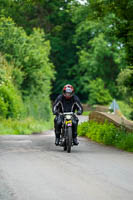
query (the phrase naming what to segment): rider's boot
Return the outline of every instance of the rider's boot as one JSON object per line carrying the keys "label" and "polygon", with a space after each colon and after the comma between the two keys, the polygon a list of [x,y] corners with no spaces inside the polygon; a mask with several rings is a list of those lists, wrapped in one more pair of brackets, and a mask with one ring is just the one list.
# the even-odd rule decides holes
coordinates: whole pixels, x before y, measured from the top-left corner
{"label": "rider's boot", "polygon": [[79,123],[75,122],[77,123],[73,124],[74,125],[73,128],[73,143],[74,145],[78,145],[79,143],[77,139],[77,124]]}
{"label": "rider's boot", "polygon": [[57,131],[55,135],[56,135],[55,141],[55,145],[58,146],[60,141],[60,133],[58,132]]}
{"label": "rider's boot", "polygon": [[79,143],[77,139],[77,132],[74,132],[73,135],[73,141],[74,145],[78,145]]}
{"label": "rider's boot", "polygon": [[60,141],[60,140],[61,139],[56,137],[55,141],[55,145],[58,146]]}
{"label": "rider's boot", "polygon": [[78,145],[79,143],[77,139],[77,137],[73,138],[73,141],[74,145]]}

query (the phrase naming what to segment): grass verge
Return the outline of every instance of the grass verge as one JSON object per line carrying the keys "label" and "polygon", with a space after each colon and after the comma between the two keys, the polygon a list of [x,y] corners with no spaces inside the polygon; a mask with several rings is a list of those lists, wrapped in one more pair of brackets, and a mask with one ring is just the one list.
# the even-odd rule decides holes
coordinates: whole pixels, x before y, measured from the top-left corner
{"label": "grass verge", "polygon": [[86,116],[90,116],[89,115],[91,111],[85,111],[81,114],[83,115]]}
{"label": "grass verge", "polygon": [[41,121],[41,120],[39,121],[29,117],[30,118],[27,118],[23,120],[16,120],[9,118],[11,119],[0,119],[0,135],[21,135],[26,134],[39,133],[43,131],[48,130],[52,128],[53,128],[53,119],[50,119],[52,120],[47,122],[45,121]]}

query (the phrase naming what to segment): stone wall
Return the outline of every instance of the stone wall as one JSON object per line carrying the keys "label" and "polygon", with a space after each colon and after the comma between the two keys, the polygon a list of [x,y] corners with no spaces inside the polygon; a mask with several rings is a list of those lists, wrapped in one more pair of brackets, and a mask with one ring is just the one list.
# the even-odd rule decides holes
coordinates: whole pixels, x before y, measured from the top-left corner
{"label": "stone wall", "polygon": [[84,112],[85,111],[95,111],[104,112],[108,112],[109,110],[108,106],[104,106],[100,105],[91,106],[87,104],[82,104]]}
{"label": "stone wall", "polygon": [[114,124],[116,127],[120,127],[123,126],[127,131],[132,132],[133,132],[133,121],[128,120],[115,114],[113,114],[102,112],[94,111],[92,112],[91,112],[89,116],[89,120],[94,120],[98,122],[103,123],[106,121],[107,121]]}

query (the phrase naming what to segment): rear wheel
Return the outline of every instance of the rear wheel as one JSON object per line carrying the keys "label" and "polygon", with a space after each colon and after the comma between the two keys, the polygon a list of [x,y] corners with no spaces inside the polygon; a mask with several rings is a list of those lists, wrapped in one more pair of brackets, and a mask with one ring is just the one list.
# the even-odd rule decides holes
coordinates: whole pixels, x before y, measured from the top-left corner
{"label": "rear wheel", "polygon": [[67,132],[67,141],[66,139],[67,146],[66,144],[67,148],[67,152],[70,153],[71,152],[72,140],[72,127],[68,127]]}

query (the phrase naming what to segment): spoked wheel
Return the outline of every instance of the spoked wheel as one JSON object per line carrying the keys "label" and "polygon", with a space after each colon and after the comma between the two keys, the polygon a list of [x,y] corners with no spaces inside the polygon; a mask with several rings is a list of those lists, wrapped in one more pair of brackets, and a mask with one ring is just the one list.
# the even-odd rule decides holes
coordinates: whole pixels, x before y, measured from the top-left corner
{"label": "spoked wheel", "polygon": [[71,152],[72,140],[72,127],[68,127],[68,130],[66,131],[68,131],[66,140],[67,152],[70,153]]}

